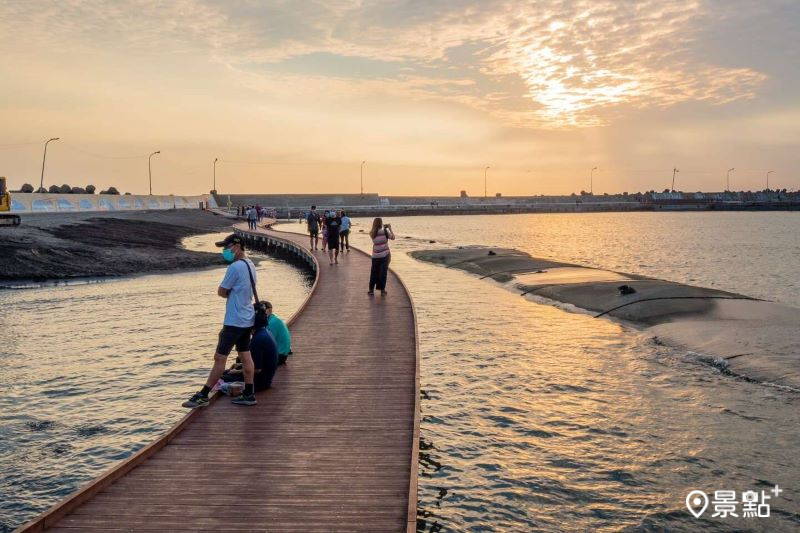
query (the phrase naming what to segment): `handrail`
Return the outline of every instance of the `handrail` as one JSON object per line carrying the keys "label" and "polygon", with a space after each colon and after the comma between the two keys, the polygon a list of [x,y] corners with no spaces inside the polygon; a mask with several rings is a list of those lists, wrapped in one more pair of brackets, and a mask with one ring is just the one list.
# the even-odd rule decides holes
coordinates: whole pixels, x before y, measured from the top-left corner
{"label": "handrail", "polygon": [[[394,274],[409,298],[414,323],[415,341],[415,379],[414,402],[414,421],[412,448],[410,468],[410,479],[409,484],[406,533],[415,533],[417,520],[419,456],[420,423],[421,419],[420,390],[420,363],[419,330],[416,310],[411,293],[402,278],[390,267],[390,271]],[[351,246],[351,248],[371,258],[371,254],[355,246]],[[269,228],[273,232],[297,235],[299,233],[279,230]]]}
{"label": "handrail", "polygon": [[[192,410],[171,427],[166,433],[117,465],[93,480],[87,485],[77,490],[52,506],[47,510],[15,530],[14,533],[36,533],[41,532],[50,527],[101,491],[111,485],[158,452],[177,436],[198,414],[200,410]],[[292,325],[309,303],[317,289],[319,281],[319,264],[314,254],[307,254],[314,260],[316,267],[316,273],[314,283],[308,296],[300,307],[287,322],[287,327]],[[280,238],[276,238],[288,244],[295,244]],[[215,394],[210,398],[213,401],[219,396]]]}

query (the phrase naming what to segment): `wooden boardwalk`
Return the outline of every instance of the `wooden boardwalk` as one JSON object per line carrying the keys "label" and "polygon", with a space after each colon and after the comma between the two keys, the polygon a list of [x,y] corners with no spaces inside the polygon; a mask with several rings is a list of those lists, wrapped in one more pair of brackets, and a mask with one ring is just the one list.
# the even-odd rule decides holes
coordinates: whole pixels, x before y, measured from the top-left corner
{"label": "wooden boardwalk", "polygon": [[[271,389],[258,394],[257,407],[234,406],[225,397],[189,414],[160,439],[25,526],[20,531],[236,531],[312,532],[317,531],[415,531],[419,416],[419,359],[415,314],[409,294],[398,277],[391,272],[386,297],[366,295],[371,259],[356,249],[340,257],[340,265],[329,266],[326,254],[308,251],[308,236],[261,230],[255,233],[236,227],[250,238],[275,239],[299,252],[317,258],[317,279],[310,298],[290,322],[294,353],[285,367],[279,367]],[[265,276],[258,283],[261,297],[267,299],[277,290]]]}

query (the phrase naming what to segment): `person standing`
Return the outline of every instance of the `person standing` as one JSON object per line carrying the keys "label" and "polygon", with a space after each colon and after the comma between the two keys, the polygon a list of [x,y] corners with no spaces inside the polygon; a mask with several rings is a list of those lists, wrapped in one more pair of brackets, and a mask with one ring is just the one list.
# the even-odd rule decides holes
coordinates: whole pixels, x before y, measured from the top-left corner
{"label": "person standing", "polygon": [[349,237],[351,225],[351,221],[344,210],[340,211],[341,223],[339,235],[340,235],[340,250],[343,254],[345,247],[349,253]]}
{"label": "person standing", "polygon": [[256,229],[256,224],[258,217],[257,207],[252,207],[247,213],[248,225],[249,229],[254,230]]}
{"label": "person standing", "polygon": [[316,205],[311,205],[311,211],[307,214],[306,219],[308,232],[310,236],[310,246],[311,250],[317,250],[319,242],[319,218],[316,209]]}
{"label": "person standing", "polygon": [[383,296],[388,293],[385,289],[388,275],[388,269],[391,258],[388,240],[395,240],[395,236],[391,229],[391,224],[384,225],[380,217],[374,219],[370,233],[373,244],[372,261],[368,294],[373,296],[376,286]]}
{"label": "person standing", "polygon": [[335,210],[331,209],[326,215],[327,242],[330,264],[333,265],[334,263],[338,264],[339,247],[339,235],[341,224],[341,218]]}
{"label": "person standing", "polygon": [[254,326],[255,314],[253,306],[253,288],[256,278],[255,265],[246,257],[244,239],[232,233],[222,241],[217,242],[215,246],[223,248],[222,256],[230,264],[216,294],[226,299],[226,310],[222,329],[219,333],[217,346],[214,357],[214,362],[205,385],[187,401],[183,403],[183,407],[192,408],[203,407],[209,403],[208,394],[225,370],[227,358],[234,346],[242,363],[245,386],[244,391],[232,400],[235,404],[248,406],[257,404],[254,393],[254,363],[250,352],[251,332]]}
{"label": "person standing", "polygon": [[324,254],[327,250],[328,236],[327,222],[328,214],[328,210],[324,210],[320,217],[320,224],[322,239],[322,250]]}

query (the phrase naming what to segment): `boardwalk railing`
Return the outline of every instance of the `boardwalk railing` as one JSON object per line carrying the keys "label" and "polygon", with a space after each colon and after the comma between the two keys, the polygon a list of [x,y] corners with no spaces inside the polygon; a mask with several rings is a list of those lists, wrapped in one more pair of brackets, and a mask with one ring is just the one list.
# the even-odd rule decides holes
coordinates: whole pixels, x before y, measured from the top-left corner
{"label": "boardwalk railing", "polygon": [[[416,531],[419,422],[419,353],[416,317],[407,289],[396,275],[390,276],[388,298],[359,298],[356,287],[365,281],[369,261],[360,253],[342,257],[340,266],[330,267],[302,243],[308,237],[273,231],[247,231],[243,225],[235,228],[253,247],[283,251],[307,261],[316,272],[310,295],[288,322],[292,332],[295,355],[277,372],[272,389],[259,393],[257,407],[240,407],[221,400],[187,414],[161,437],[19,529],[18,531],[161,530],[355,531],[359,530]],[[348,317],[346,327],[324,331],[331,318]],[[380,348],[372,342],[380,337]]]}

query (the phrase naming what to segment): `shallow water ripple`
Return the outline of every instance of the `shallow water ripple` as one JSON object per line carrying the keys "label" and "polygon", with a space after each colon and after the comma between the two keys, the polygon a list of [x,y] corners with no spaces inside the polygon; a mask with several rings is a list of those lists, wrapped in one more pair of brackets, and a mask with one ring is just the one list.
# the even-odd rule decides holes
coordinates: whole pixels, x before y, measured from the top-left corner
{"label": "shallow water ripple", "polygon": [[[635,331],[610,321],[534,303],[485,280],[413,260],[403,253],[424,245],[426,238],[395,242],[392,265],[409,285],[418,311],[422,357],[422,411],[418,531],[796,531],[800,525],[800,468],[792,458],[797,455],[800,420],[797,394],[734,379],[694,356],[659,345]],[[770,519],[693,519],[683,502],[689,490],[762,490],[777,484],[787,490],[773,505]],[[505,217],[478,217],[483,227],[472,226],[465,216],[453,227],[438,218],[392,220],[396,231],[438,240],[445,231],[464,236],[463,245],[482,242],[515,247],[519,232],[502,240],[502,227],[516,227]],[[619,270],[632,270],[621,260]],[[796,294],[787,293],[784,299],[798,299]],[[547,255],[570,260],[553,251]]]}
{"label": "shallow water ripple", "polygon": [[[10,531],[156,438],[186,414],[180,404],[206,377],[224,312],[224,301],[216,296],[216,288],[225,270],[210,270],[138,277],[108,282],[0,292],[0,420],[0,460],[4,474],[0,480],[0,533]],[[259,283],[281,317],[288,319],[304,300],[311,285],[308,276],[286,263],[266,258],[258,267]],[[205,237],[210,243],[220,239],[218,234]]]}

